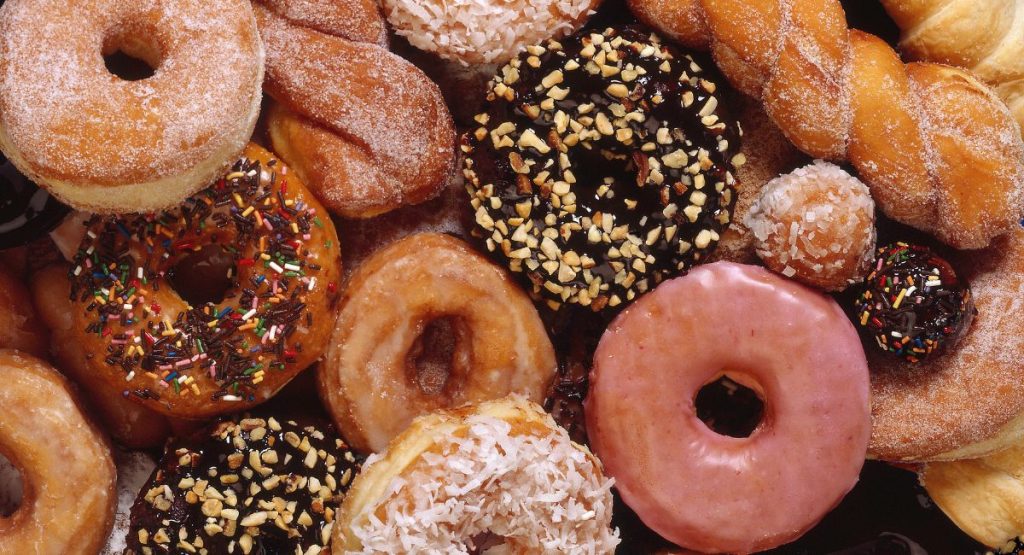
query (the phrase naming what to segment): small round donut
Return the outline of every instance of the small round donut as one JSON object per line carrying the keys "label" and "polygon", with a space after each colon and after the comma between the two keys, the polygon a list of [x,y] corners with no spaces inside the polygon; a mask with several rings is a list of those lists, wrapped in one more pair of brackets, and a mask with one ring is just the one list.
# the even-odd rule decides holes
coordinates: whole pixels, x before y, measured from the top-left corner
{"label": "small round donut", "polygon": [[15,349],[42,358],[48,357],[49,334],[42,321],[38,318],[27,287],[24,283],[0,266],[0,348]]}
{"label": "small round donut", "polygon": [[521,397],[511,397],[422,416],[390,444],[386,454],[366,464],[343,503],[334,532],[334,552],[387,553],[478,553],[497,546],[478,543],[489,535],[504,541],[504,553],[613,553],[620,538],[610,525],[612,512],[611,482],[603,475],[600,462],[583,446],[573,443],[564,429],[558,427],[547,413]]}
{"label": "small round donut", "polygon": [[[0,148],[23,173],[69,205],[95,212],[135,212],[167,208],[214,181],[245,147],[259,114],[264,56],[252,8],[246,0],[156,0],[145,2],[38,0],[19,0],[5,3],[0,11]],[[154,71],[147,79],[128,81],[109,72],[103,57],[118,51],[145,61]]]}
{"label": "small round donut", "polygon": [[20,173],[4,156],[0,153],[0,250],[25,245],[42,236],[60,223],[69,210],[66,206],[57,201],[43,189],[39,188]]}
{"label": "small round donut", "polygon": [[321,396],[346,438],[359,450],[379,452],[416,417],[434,410],[499,398],[515,392],[540,403],[558,368],[553,348],[534,305],[500,268],[495,266],[458,239],[436,233],[421,233],[404,238],[373,254],[351,277],[341,300],[341,312],[324,361],[319,366],[319,384]]}
{"label": "small round donut", "polygon": [[111,394],[129,396],[151,409],[172,416],[193,419],[244,409],[270,398],[297,373],[321,358],[333,327],[340,274],[340,254],[336,231],[325,210],[286,166],[261,147],[250,145],[228,174],[211,187],[190,198],[177,208],[147,215],[96,218],[88,224],[88,231],[69,272],[74,338],[91,357],[87,362],[91,376]]}
{"label": "small round donut", "polygon": [[735,177],[740,131],[735,121],[721,114],[715,84],[692,59],[660,43],[656,35],[635,26],[589,34],[583,33],[528,49],[506,65],[490,84],[486,111],[475,118],[479,126],[463,138],[467,187],[475,214],[476,232],[490,252],[531,284],[533,293],[554,309],[575,304],[596,312],[615,312],[656,284],[702,261],[711,253],[729,222],[735,202]]}
{"label": "small round donut", "polygon": [[415,47],[463,65],[504,63],[528,46],[549,38],[558,39],[579,29],[598,6],[602,0],[458,0],[452,1],[430,0],[383,0],[383,8],[388,21],[396,34],[406,39]]}
{"label": "small round donut", "polygon": [[813,163],[770,181],[760,192],[743,221],[754,235],[756,252],[769,269],[808,285],[830,291],[840,291],[861,280],[872,262],[876,245],[875,204],[866,185],[836,165],[818,160]]}
{"label": "small round donut", "polygon": [[329,554],[336,512],[361,462],[331,427],[316,421],[302,421],[270,416],[242,416],[216,423],[191,437],[170,441],[148,482],[140,489],[132,507],[126,554],[141,555],[146,553],[275,554]]}
{"label": "small round donut", "polygon": [[0,349],[0,378],[4,384],[0,391],[0,449],[19,471],[23,481],[23,496],[18,509],[8,517],[0,517],[0,553],[32,553],[61,555],[69,553],[97,553],[103,546],[111,529],[116,502],[116,473],[109,446],[100,431],[83,414],[67,381],[43,361],[17,351]]}
{"label": "small round donut", "polygon": [[[617,317],[602,337],[595,354],[585,412],[589,439],[624,500],[653,531],[682,546],[706,552],[747,553],[769,549],[793,540],[811,528],[853,488],[863,464],[871,430],[868,368],[858,335],[841,308],[831,298],[758,267],[718,262],[694,269],[686,276],[665,282]],[[698,417],[695,400],[700,389],[724,376],[754,391],[764,403],[764,416],[748,438],[716,434]]]}

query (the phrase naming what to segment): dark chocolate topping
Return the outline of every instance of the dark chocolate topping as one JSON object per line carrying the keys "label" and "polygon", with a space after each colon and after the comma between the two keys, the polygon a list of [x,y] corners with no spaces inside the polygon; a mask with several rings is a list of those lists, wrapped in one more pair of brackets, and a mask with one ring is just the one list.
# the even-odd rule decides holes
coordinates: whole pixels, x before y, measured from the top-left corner
{"label": "dark chocolate topping", "polygon": [[950,264],[926,247],[899,242],[878,248],[874,269],[866,278],[856,299],[854,318],[861,328],[879,348],[914,363],[940,352],[956,343],[968,329],[976,311],[969,286],[958,278]]}
{"label": "dark chocolate topping", "polygon": [[361,462],[329,425],[319,423],[315,425],[256,417],[220,422],[191,440],[176,440],[169,444],[161,461],[132,506],[126,553],[223,554],[267,554],[308,552],[315,545],[328,554],[335,513]]}
{"label": "dark chocolate topping", "polygon": [[629,27],[582,34],[532,47],[506,65],[492,81],[485,113],[477,115],[478,128],[464,137],[467,184],[476,218],[476,233],[494,255],[530,280],[534,294],[556,309],[565,304],[577,304],[595,311],[620,309],[633,298],[705,258],[712,251],[723,229],[729,224],[735,200],[734,156],[739,146],[740,126],[720,115],[715,85],[689,56],[678,53],[642,27]]}
{"label": "dark chocolate topping", "polygon": [[20,173],[4,156],[0,153],[0,250],[26,244],[50,231],[61,222],[70,209],[53,198],[44,190],[39,188]]}

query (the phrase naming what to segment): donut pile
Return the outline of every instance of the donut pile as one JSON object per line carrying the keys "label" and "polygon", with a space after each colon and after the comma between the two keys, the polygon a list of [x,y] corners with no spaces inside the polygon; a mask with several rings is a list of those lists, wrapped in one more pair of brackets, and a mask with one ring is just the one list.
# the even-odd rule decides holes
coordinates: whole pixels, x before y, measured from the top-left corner
{"label": "donut pile", "polygon": [[[912,472],[957,526],[961,544],[1016,553],[1023,549],[1024,343],[1024,145],[1018,125],[997,95],[966,71],[921,61],[906,66],[883,40],[849,28],[839,3],[820,0],[741,2],[631,0],[627,9],[590,0],[311,2],[304,0],[8,0],[0,6],[0,531],[0,553],[239,554],[765,552],[790,544],[797,553],[882,547],[893,535],[857,547],[838,537],[820,547],[826,521],[878,459]],[[897,536],[908,553],[924,553],[929,539]]]}

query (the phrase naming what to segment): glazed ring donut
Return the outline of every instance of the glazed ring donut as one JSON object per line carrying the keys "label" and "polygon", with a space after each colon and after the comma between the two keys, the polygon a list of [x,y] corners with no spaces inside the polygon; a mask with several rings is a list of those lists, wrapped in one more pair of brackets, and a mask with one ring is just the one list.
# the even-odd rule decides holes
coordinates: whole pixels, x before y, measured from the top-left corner
{"label": "glazed ring donut", "polygon": [[[860,339],[841,308],[830,298],[758,267],[719,262],[694,269],[686,276],[664,283],[619,316],[603,335],[596,350],[585,411],[590,444],[605,465],[624,501],[657,533],[679,545],[704,552],[748,553],[769,549],[795,539],[816,524],[857,482],[871,431],[868,369]],[[697,415],[695,399],[700,389],[724,375],[757,393],[764,403],[764,417],[749,437],[730,437],[713,432]]]}
{"label": "glazed ring donut", "polygon": [[70,389],[70,384],[57,372],[40,360],[13,350],[0,350],[0,376],[4,385],[0,390],[0,449],[22,474],[24,495],[18,510],[8,517],[0,517],[0,553],[32,553],[61,555],[68,553],[97,553],[104,544],[111,529],[116,502],[116,472],[109,447],[101,433],[84,415]]}
{"label": "glazed ring donut", "polygon": [[341,312],[326,356],[318,371],[322,398],[347,439],[360,451],[382,451],[415,417],[438,409],[503,397],[516,392],[540,403],[557,369],[553,347],[529,298],[499,269],[456,238],[424,232],[402,239],[372,255],[351,277],[341,302]]}
{"label": "glazed ring donut", "polygon": [[366,464],[348,492],[334,529],[334,553],[484,553],[489,546],[475,544],[486,532],[504,539],[504,553],[612,553],[619,542],[617,531],[611,530],[612,498],[610,481],[603,475],[600,462],[584,447],[576,444],[539,406],[516,396],[419,417],[389,445],[386,455]]}
{"label": "glazed ring donut", "polygon": [[[268,399],[298,373],[320,358],[333,327],[340,270],[340,255],[336,231],[325,210],[281,162],[259,147],[251,144],[225,177],[176,208],[153,215],[96,218],[87,224],[89,230],[72,264],[70,276],[75,338],[85,353],[103,353],[86,360],[91,374],[112,395],[130,396],[154,410],[177,417],[196,418],[240,410]],[[191,295],[201,294],[193,306],[174,289],[176,284]]]}
{"label": "glazed ring donut", "polygon": [[[24,0],[4,4],[0,18],[0,148],[23,173],[68,204],[94,212],[129,212],[159,210],[173,205],[212,182],[243,149],[253,131],[260,107],[264,56],[251,4],[244,0],[157,0],[148,2]],[[122,80],[105,68],[103,56],[119,50],[144,61],[155,69],[151,77],[136,81]]]}

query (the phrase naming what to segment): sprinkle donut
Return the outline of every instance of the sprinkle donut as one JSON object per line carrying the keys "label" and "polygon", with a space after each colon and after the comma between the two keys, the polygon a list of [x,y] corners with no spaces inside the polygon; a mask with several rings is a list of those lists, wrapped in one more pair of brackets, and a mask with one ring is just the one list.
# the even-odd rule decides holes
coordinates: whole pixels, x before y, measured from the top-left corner
{"label": "sprinkle donut", "polygon": [[[668,281],[627,309],[608,327],[596,350],[585,411],[590,442],[625,501],[654,531],[679,545],[704,552],[747,553],[766,550],[798,538],[834,507],[856,483],[866,454],[871,428],[868,367],[858,334],[838,304],[830,298],[758,267],[719,262],[692,270],[687,276]],[[697,392],[723,375],[755,392],[764,403],[764,416],[749,437],[730,437],[713,432],[696,414]]]}
{"label": "sprinkle donut", "polygon": [[[268,399],[300,371],[321,357],[332,329],[340,268],[340,254],[335,228],[323,208],[281,162],[261,148],[251,144],[225,177],[174,209],[151,215],[97,218],[87,224],[88,230],[69,273],[74,322],[85,353],[99,353],[86,361],[95,377],[113,394],[127,395],[166,415],[193,418],[240,410]],[[212,297],[193,306],[174,289],[177,283],[197,282],[222,284],[204,295]],[[218,271],[216,261],[227,267]]]}
{"label": "sprinkle donut", "polygon": [[418,233],[393,243],[366,260],[350,278],[341,303],[341,312],[326,356],[319,368],[319,384],[322,398],[348,440],[359,450],[380,451],[416,417],[438,409],[500,398],[516,392],[540,403],[558,368],[553,346],[532,303],[500,267],[496,266],[458,239],[438,233]]}
{"label": "sprinkle donut", "polygon": [[478,127],[463,138],[464,168],[478,235],[492,254],[529,280],[534,294],[555,309],[572,303],[594,311],[617,310],[659,282],[707,258],[731,219],[735,201],[735,166],[741,163],[738,123],[720,113],[716,85],[692,59],[660,43],[658,37],[640,28],[626,27],[534,45],[508,63],[490,83],[486,111],[475,117]]}
{"label": "sprinkle donut", "polygon": [[[0,7],[0,148],[23,173],[62,200],[78,208],[94,212],[131,212],[168,208],[213,182],[244,148],[254,128],[260,109],[264,54],[251,4],[244,0],[150,0],[131,2],[92,0],[14,0]],[[105,67],[103,56],[119,51],[146,62],[153,70],[152,77],[131,81],[116,76]]]}
{"label": "sprinkle donut", "polygon": [[98,553],[103,546],[111,529],[116,502],[115,486],[116,473],[109,446],[100,431],[86,417],[71,390],[71,385],[55,370],[40,360],[13,350],[0,349],[0,377],[4,385],[0,390],[0,451],[8,456],[24,480],[23,497],[18,509],[8,517],[0,517],[0,553],[18,554],[27,553],[62,555],[69,553]]}
{"label": "sprinkle donut", "polygon": [[[610,525],[612,513],[611,481],[604,476],[600,463],[586,448],[574,443],[539,406],[514,396],[420,417],[390,445],[385,455],[368,459],[343,504],[334,531],[334,553],[484,553],[490,548],[503,553],[569,553],[612,554],[620,539]],[[482,544],[490,534],[502,539],[505,547]]]}

